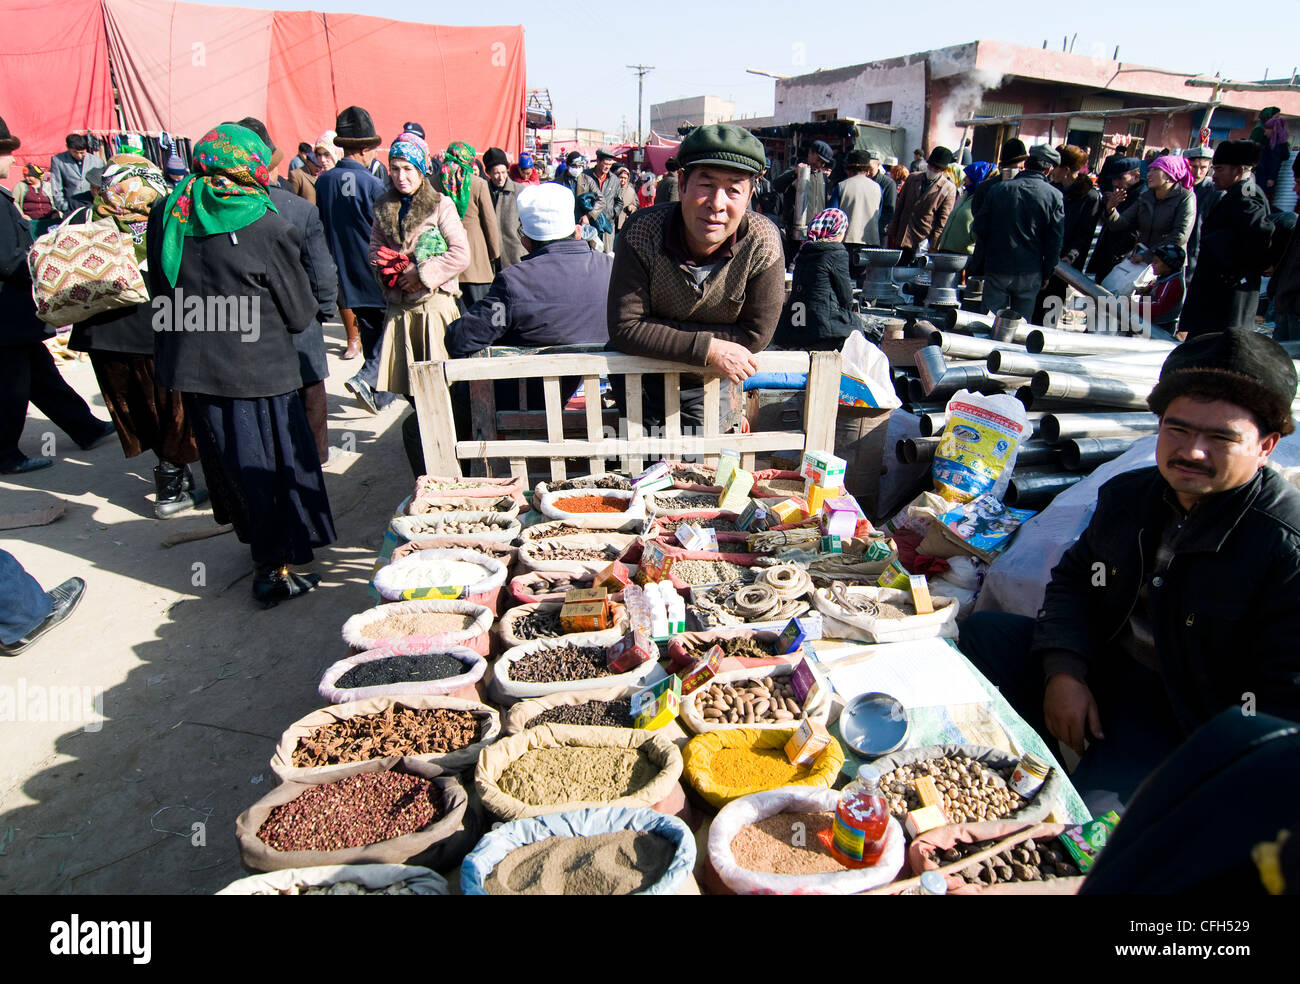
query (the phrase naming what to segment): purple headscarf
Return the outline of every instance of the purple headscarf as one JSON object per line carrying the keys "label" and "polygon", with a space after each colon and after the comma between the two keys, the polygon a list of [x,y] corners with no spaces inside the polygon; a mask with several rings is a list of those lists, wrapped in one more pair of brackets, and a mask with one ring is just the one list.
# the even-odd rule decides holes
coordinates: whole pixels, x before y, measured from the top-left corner
{"label": "purple headscarf", "polygon": [[1157,158],[1150,163],[1150,168],[1159,170],[1165,173],[1176,183],[1187,189],[1191,189],[1195,183],[1186,159],[1182,156],[1166,155]]}

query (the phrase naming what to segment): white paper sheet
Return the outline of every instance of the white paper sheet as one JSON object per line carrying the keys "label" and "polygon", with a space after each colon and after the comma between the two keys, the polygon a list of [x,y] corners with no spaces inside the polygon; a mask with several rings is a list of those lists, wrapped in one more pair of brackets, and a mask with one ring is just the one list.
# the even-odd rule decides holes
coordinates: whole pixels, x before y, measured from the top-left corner
{"label": "white paper sheet", "polygon": [[863,693],[882,692],[894,696],[907,708],[979,703],[990,704],[991,699],[960,653],[942,639],[930,639],[876,646],[873,658],[851,666],[830,665],[828,675],[837,692],[847,701]]}

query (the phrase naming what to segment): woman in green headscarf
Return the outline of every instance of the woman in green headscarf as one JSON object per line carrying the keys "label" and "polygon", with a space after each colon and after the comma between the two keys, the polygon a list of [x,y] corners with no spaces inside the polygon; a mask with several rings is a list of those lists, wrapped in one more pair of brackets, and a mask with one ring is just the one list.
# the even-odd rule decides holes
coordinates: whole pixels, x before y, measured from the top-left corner
{"label": "woman in green headscarf", "polygon": [[457,305],[461,314],[487,294],[495,275],[494,263],[500,256],[500,228],[492,202],[488,182],[476,172],[476,149],[463,141],[455,141],[446,149],[441,168],[437,175],[436,189],[453,202],[466,234],[469,247],[469,265],[459,274]]}
{"label": "woman in green headscarf", "polygon": [[192,173],[150,212],[147,238],[149,283],[153,297],[157,376],[162,383],[181,393],[207,479],[217,523],[232,523],[239,539],[250,546],[254,567],[253,594],[266,608],[311,590],[321,579],[289,569],[313,559],[313,548],[333,542],[335,533],[315,442],[298,393],[302,385],[298,355],[288,335],[303,331],[314,319],[317,304],[300,258],[299,237],[295,227],[278,215],[266,192],[272,151],[251,131],[235,124],[221,124],[194,146]]}
{"label": "woman in green headscarf", "polygon": [[[185,417],[181,395],[159,383],[155,375],[151,304],[144,303],[101,313],[74,325],[68,344],[69,349],[87,352],[106,405],[114,422],[126,458],[132,458],[150,450],[156,456],[154,513],[158,519],[169,519],[207,500],[207,493],[197,489],[189,466],[199,458],[192,431]],[[134,244],[137,262],[144,264],[146,257],[146,230],[151,207],[169,194],[162,172],[149,159],[131,153],[113,156],[99,177],[92,205],[72,220],[110,222]]]}

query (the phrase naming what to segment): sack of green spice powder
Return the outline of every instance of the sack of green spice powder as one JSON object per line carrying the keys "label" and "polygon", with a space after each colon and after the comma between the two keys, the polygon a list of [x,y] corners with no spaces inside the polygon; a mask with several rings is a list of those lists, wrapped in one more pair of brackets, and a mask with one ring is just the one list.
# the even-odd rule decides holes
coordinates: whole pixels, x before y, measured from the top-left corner
{"label": "sack of green spice powder", "polygon": [[416,760],[440,767],[448,772],[457,772],[474,766],[481,752],[497,738],[501,730],[500,713],[486,704],[448,697],[430,696],[414,696],[397,698],[376,698],[341,704],[314,711],[295,722],[285,730],[270,762],[271,769],[282,782],[311,780],[319,781],[343,774],[353,762],[306,767],[293,764],[295,749],[318,728],[357,717],[382,715],[390,709],[430,710],[439,708],[472,714],[477,721],[478,733],[476,740],[462,748],[440,753],[419,753],[414,750],[402,753],[407,760]]}
{"label": "sack of green spice powder", "polygon": [[[509,820],[583,808],[612,806],[649,807],[671,798],[679,791],[678,780],[682,771],[682,755],[672,741],[659,733],[633,729],[543,725],[498,741],[481,755],[475,773],[475,787],[485,808],[495,816]],[[511,765],[533,751],[565,748],[627,750],[640,751],[657,771],[631,793],[606,800],[578,799],[539,804],[526,803],[501,788],[502,776]],[[560,792],[565,788],[556,782]]]}
{"label": "sack of green spice powder", "polygon": [[[481,814],[471,806],[465,790],[458,778],[432,764],[394,757],[348,766],[346,772],[331,776],[325,782],[289,782],[273,789],[241,814],[236,820],[236,836],[243,864],[249,871],[269,871],[278,869],[368,863],[410,863],[444,871],[458,864],[478,840],[482,827]],[[292,801],[313,787],[339,781],[353,775],[398,770],[427,779],[435,786],[441,801],[441,814],[422,830],[359,847],[328,851],[279,851],[263,841],[257,834],[274,808]]]}

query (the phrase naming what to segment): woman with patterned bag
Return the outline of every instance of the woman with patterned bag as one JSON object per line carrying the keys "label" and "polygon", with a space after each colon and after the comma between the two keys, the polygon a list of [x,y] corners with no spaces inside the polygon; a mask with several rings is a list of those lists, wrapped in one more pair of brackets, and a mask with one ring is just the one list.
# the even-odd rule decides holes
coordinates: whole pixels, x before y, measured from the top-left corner
{"label": "woman with patterned bag", "polygon": [[[185,414],[180,394],[158,383],[154,368],[153,308],[148,302],[108,310],[75,323],[67,346],[72,350],[88,352],[95,375],[127,459],[149,451],[156,455],[154,513],[158,519],[169,519],[208,500],[207,492],[197,489],[189,466],[200,457]],[[169,193],[162,171],[146,157],[122,153],[112,158],[102,172],[91,207],[73,213],[72,223],[109,220],[133,243],[137,262],[146,264],[146,232],[150,208]]]}
{"label": "woman with patterned bag", "polygon": [[250,546],[254,568],[253,597],[268,608],[308,592],[320,582],[319,576],[290,570],[313,560],[313,549],[334,542],[335,531],[315,443],[298,391],[302,385],[298,356],[289,336],[312,324],[317,305],[301,261],[297,228],[278,215],[267,193],[271,151],[254,132],[236,124],[221,124],[194,146],[192,173],[150,211],[146,240],[155,337],[155,371],[159,383],[180,393],[205,472],[217,523],[232,523],[239,539]]}
{"label": "woman with patterned bag", "polygon": [[448,359],[444,337],[446,325],[460,316],[455,300],[458,275],[470,264],[468,239],[453,198],[436,190],[427,177],[428,149],[424,140],[414,133],[404,132],[393,142],[389,155],[389,171],[394,187],[376,200],[368,256],[384,291],[387,306],[378,389],[410,395],[409,364],[416,361]]}

